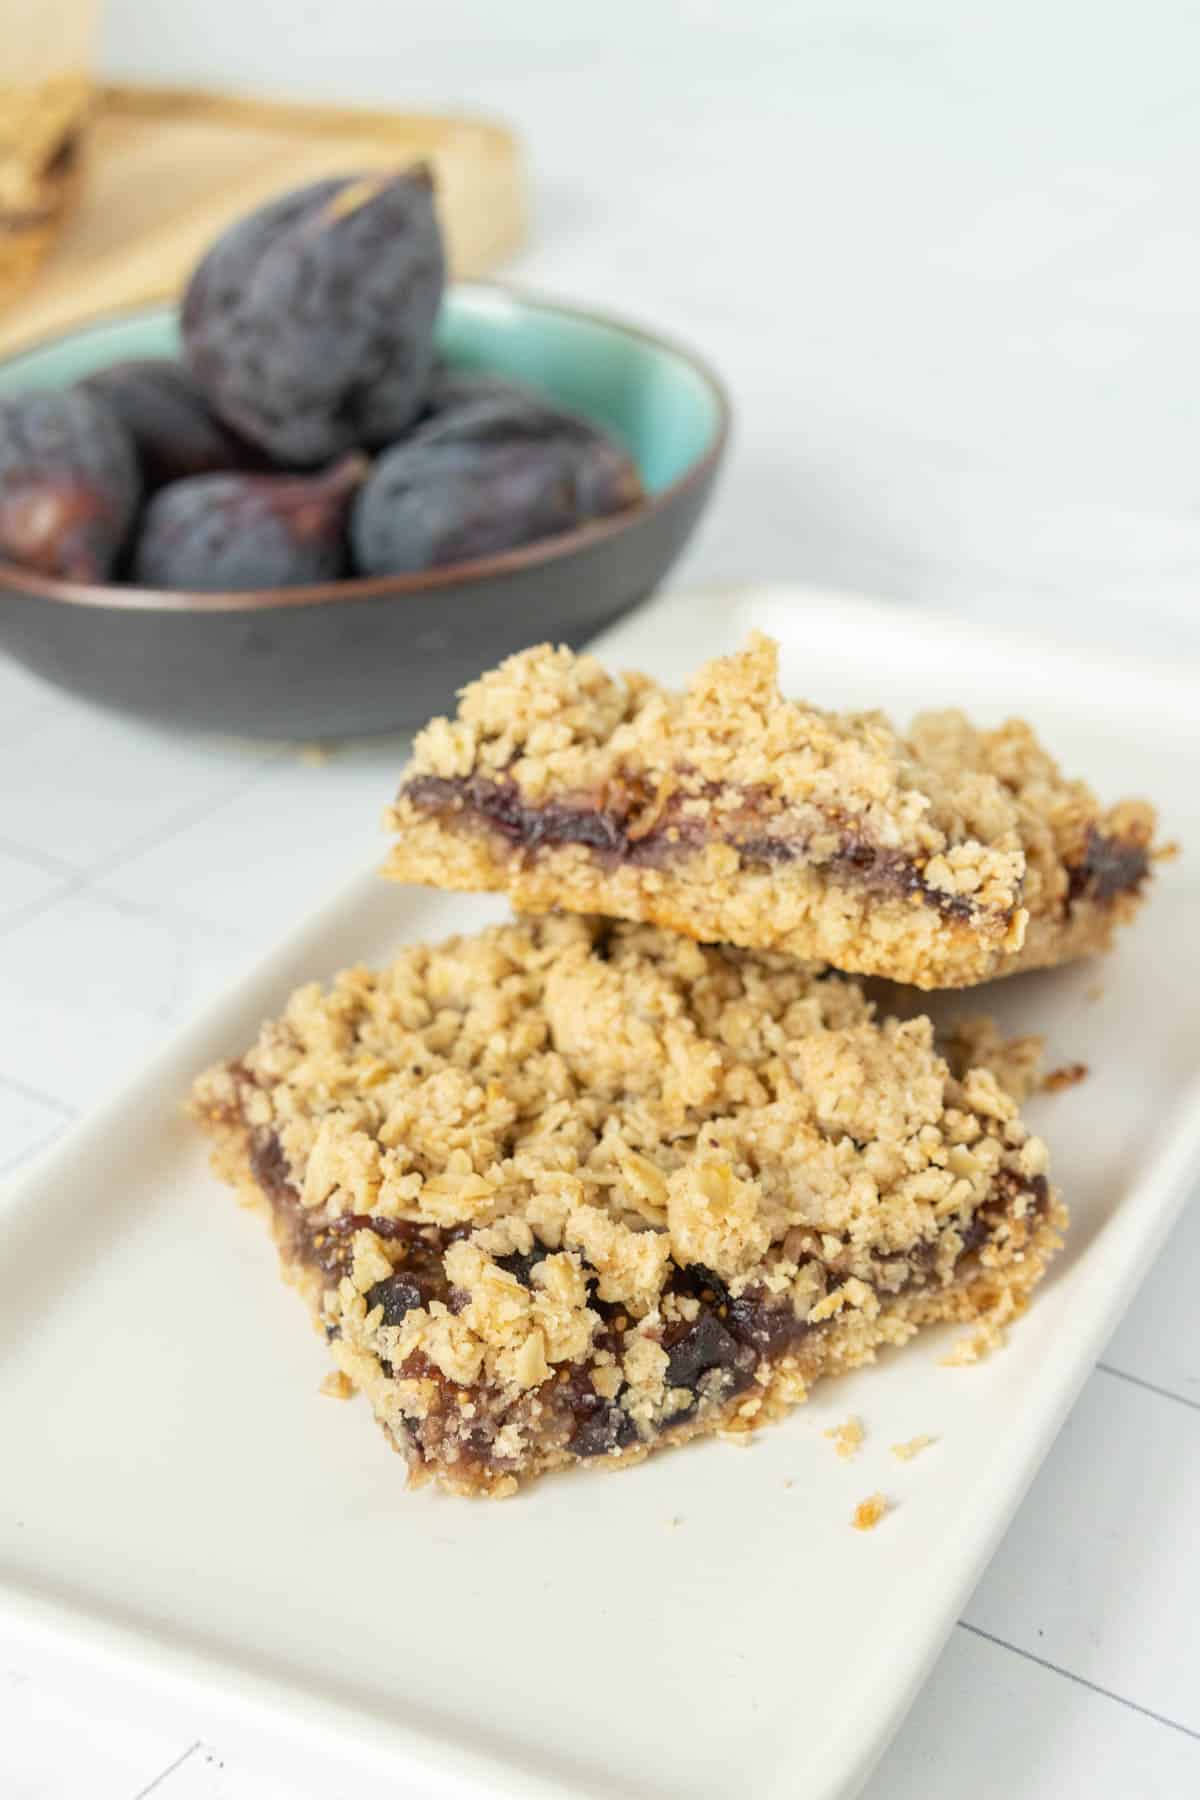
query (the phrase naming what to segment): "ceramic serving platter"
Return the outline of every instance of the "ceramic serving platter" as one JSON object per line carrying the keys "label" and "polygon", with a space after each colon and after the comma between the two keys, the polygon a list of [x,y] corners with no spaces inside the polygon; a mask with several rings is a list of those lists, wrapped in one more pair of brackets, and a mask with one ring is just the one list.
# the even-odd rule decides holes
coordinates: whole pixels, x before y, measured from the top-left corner
{"label": "ceramic serving platter", "polygon": [[[142,1679],[391,1775],[391,1791],[425,1792],[436,1779],[481,1794],[839,1800],[856,1792],[907,1708],[1087,1374],[1180,1207],[1200,1156],[1200,963],[1194,866],[1188,857],[1163,866],[1148,911],[1108,962],[1002,983],[985,1000],[1009,1027],[1046,1033],[1053,1063],[1086,1062],[1086,1081],[1029,1105],[1075,1216],[1068,1249],[1004,1351],[970,1368],[943,1366],[956,1332],[936,1331],[864,1372],[818,1389],[809,1405],[741,1450],[713,1441],[663,1455],[628,1473],[556,1477],[501,1505],[410,1492],[365,1407],[320,1396],[326,1356],[295,1298],[280,1284],[264,1230],[216,1184],[179,1104],[191,1075],[240,1046],[298,982],[502,915],[498,903],[398,889],[364,873],[2,1200],[0,1227],[0,1599],[10,1622]],[[1106,796],[1145,791],[1162,805],[1166,835],[1200,843],[1200,733],[1189,671],[1114,663],[991,637],[939,618],[794,590],[670,598],[645,608],[602,643],[604,656],[672,679],[761,626],[780,638],[787,688],[827,704],[881,705],[898,713],[956,703],[989,720],[1020,711]],[[840,1462],[823,1432],[856,1413],[868,1432],[859,1458]],[[879,1489],[894,1507],[871,1535],[849,1528],[855,1503]],[[896,1462],[887,1447],[922,1433],[938,1441],[912,1463]]]}

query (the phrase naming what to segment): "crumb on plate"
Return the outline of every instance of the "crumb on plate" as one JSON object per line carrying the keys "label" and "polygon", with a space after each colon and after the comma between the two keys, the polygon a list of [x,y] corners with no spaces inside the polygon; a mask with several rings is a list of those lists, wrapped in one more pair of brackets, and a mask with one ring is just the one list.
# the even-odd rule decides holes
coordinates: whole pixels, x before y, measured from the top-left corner
{"label": "crumb on plate", "polygon": [[1046,1073],[1041,1084],[1044,1092],[1059,1092],[1077,1085],[1087,1078],[1090,1072],[1089,1065],[1078,1061],[1065,1064]]}
{"label": "crumb on plate", "polygon": [[882,1493],[876,1492],[861,1501],[855,1509],[851,1522],[853,1529],[864,1532],[874,1530],[891,1508],[888,1500]]}
{"label": "crumb on plate", "polygon": [[862,1444],[865,1434],[861,1419],[852,1416],[837,1426],[826,1430],[823,1435],[834,1442],[838,1457],[844,1460],[850,1459],[856,1455]]}
{"label": "crumb on plate", "polygon": [[937,1440],[934,1436],[927,1434],[920,1434],[906,1441],[891,1445],[892,1454],[899,1460],[905,1462],[910,1461],[927,1448],[933,1445]]}

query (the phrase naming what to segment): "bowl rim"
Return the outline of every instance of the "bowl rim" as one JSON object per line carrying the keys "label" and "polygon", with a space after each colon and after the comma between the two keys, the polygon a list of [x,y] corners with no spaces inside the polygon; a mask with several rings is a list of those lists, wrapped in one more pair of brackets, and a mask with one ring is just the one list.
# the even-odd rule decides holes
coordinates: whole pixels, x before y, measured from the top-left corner
{"label": "bowl rim", "polygon": [[[675,339],[635,323],[620,315],[565,303],[516,283],[465,280],[452,282],[450,292],[498,296],[524,307],[610,328],[679,359],[701,377],[716,406],[715,428],[705,450],[668,487],[624,510],[530,544],[412,574],[357,576],[297,587],[217,591],[171,590],[117,583],[85,583],[44,575],[0,558],[0,600],[7,594],[123,611],[192,612],[247,612],[429,594],[446,588],[477,584],[570,556],[604,542],[667,510],[687,489],[704,481],[721,460],[731,432],[732,406],[727,387],[707,360]],[[26,341],[0,360],[0,368],[27,355],[49,349],[94,326],[178,308],[177,299],[148,299],[95,313],[69,326]]]}

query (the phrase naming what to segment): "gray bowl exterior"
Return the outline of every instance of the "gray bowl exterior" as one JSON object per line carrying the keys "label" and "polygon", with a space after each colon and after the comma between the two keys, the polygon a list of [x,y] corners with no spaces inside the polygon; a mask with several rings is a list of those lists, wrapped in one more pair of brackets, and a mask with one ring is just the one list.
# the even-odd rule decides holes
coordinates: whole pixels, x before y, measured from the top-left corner
{"label": "gray bowl exterior", "polygon": [[69,603],[7,588],[0,591],[0,646],[33,673],[83,698],[170,726],[265,738],[317,739],[353,736],[419,725],[450,706],[457,689],[512,651],[546,640],[577,646],[648,596],[675,561],[707,501],[720,458],[712,454],[690,478],[620,528],[558,554],[411,594],[353,594],[291,605],[189,606],[185,608]]}

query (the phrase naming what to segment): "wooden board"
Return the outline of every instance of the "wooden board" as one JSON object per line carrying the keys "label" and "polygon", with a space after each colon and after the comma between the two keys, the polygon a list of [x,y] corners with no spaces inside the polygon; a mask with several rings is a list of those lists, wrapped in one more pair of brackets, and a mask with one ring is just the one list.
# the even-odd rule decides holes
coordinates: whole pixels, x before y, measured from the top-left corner
{"label": "wooden board", "polygon": [[331,174],[428,160],[435,173],[440,215],[454,275],[484,274],[516,248],[524,233],[524,198],[518,147],[511,133],[496,124],[465,117],[420,116],[234,99],[209,93],[119,86],[102,88],[87,138],[84,193],[33,285],[0,313],[0,353],[120,305],[176,293],[205,248],[227,224],[271,196]]}

